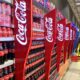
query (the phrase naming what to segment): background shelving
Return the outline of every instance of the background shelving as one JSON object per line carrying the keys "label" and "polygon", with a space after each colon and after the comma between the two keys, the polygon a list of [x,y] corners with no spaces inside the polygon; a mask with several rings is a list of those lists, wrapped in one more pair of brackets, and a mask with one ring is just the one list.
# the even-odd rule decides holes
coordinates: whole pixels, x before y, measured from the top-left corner
{"label": "background shelving", "polygon": [[12,6],[13,6],[11,2],[12,1],[6,0],[0,0],[0,80],[7,80],[5,79],[9,80],[14,79],[14,67],[15,69],[14,62],[15,64],[14,57],[15,57],[14,54],[15,50],[14,49],[15,44],[14,46],[14,36],[13,32],[14,28],[13,29],[12,22],[13,21],[12,18],[13,20],[12,15]]}

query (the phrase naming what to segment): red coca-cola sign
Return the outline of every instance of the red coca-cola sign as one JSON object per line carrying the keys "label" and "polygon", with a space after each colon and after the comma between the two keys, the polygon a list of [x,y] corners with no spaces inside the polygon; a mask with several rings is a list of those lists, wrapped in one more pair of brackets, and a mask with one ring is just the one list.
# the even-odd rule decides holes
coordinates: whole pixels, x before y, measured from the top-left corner
{"label": "red coca-cola sign", "polygon": [[65,18],[57,22],[57,43],[56,41],[57,45],[57,50],[56,48],[57,56],[57,71],[59,71],[60,65],[60,60],[62,53],[63,55],[62,51],[64,44],[64,32],[65,34],[64,30],[66,25],[66,19]]}
{"label": "red coca-cola sign", "polygon": [[31,8],[32,4],[32,0],[14,0],[14,10],[15,14],[14,19],[15,33],[15,65],[16,69],[15,72],[16,80],[24,80],[25,71],[26,63],[27,59],[31,44],[31,40],[32,36],[31,38],[32,34],[31,36],[32,32],[31,34],[32,30],[31,32],[32,28],[31,30],[32,24],[32,11],[31,13],[32,9],[31,11],[32,7]]}
{"label": "red coca-cola sign", "polygon": [[46,14],[44,18],[45,20],[44,19],[45,23],[45,54],[46,68],[46,80],[49,80],[49,76],[50,74],[49,75],[50,71],[51,59],[52,50],[54,46],[55,39],[56,33],[55,34],[56,30],[55,32],[56,28],[55,30],[56,26],[56,10],[55,9]]}
{"label": "red coca-cola sign", "polygon": [[70,44],[69,46],[70,38],[70,29],[71,23],[67,23],[69,24],[66,24],[65,29],[65,33],[64,40],[65,38],[64,47],[64,63],[65,63],[67,58],[69,57],[68,51]]}

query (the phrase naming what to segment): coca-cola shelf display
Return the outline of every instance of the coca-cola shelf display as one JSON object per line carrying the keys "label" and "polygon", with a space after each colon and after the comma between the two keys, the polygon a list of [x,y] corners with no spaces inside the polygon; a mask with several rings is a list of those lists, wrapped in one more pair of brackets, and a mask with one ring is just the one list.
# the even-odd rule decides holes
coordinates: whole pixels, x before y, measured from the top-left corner
{"label": "coca-cola shelf display", "polygon": [[[45,50],[44,52],[44,47],[39,47],[41,48],[38,48],[30,50],[29,57],[28,55],[28,60],[26,68],[26,73],[25,71],[26,76],[26,80],[31,80],[29,79],[38,80],[38,78],[44,74],[45,70],[45,61],[44,56]],[[38,43],[40,42],[35,41]],[[44,75],[42,78],[43,80]],[[42,43],[43,42],[39,43],[42,44]],[[38,45],[38,44],[37,43],[37,45]]]}
{"label": "coca-cola shelf display", "polygon": [[44,41],[44,27],[43,22],[44,24],[43,19],[43,11],[35,6],[34,4],[33,6],[33,24],[32,31],[33,29],[32,36],[32,44],[31,49],[29,53],[28,58],[26,65],[25,76],[26,74],[25,79],[28,80],[45,80],[45,57],[44,52],[45,54]]}
{"label": "coca-cola shelf display", "polygon": [[52,80],[56,80],[55,75],[56,77],[57,71],[57,63],[56,65],[57,61],[57,55],[56,51],[57,45],[55,43],[51,56],[51,63],[50,70],[50,74],[49,79]]}

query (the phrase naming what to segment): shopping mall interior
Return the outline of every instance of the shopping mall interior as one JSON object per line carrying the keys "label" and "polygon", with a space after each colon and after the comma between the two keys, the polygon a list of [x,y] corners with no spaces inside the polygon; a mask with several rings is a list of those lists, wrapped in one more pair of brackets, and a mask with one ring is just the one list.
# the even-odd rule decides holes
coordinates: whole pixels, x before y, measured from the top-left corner
{"label": "shopping mall interior", "polygon": [[0,80],[80,80],[80,0],[0,0]]}

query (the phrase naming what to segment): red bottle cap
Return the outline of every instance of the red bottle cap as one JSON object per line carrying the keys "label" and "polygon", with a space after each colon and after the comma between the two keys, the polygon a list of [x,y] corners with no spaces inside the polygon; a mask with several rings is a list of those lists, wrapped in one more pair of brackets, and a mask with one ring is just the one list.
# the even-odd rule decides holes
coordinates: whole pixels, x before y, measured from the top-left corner
{"label": "red bottle cap", "polygon": [[4,56],[4,51],[0,51],[0,56]]}

